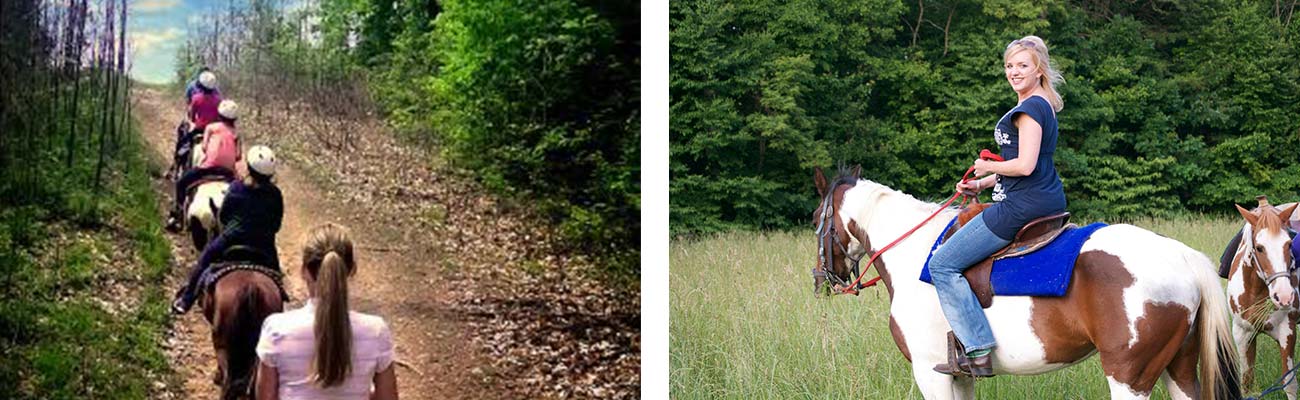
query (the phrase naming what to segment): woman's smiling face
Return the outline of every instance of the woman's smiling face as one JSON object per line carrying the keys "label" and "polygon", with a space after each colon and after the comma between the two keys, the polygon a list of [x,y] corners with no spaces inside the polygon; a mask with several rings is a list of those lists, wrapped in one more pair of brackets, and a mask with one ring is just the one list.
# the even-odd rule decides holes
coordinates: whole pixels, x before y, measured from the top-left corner
{"label": "woman's smiling face", "polygon": [[1019,51],[1007,58],[1004,65],[1004,72],[1009,83],[1017,93],[1026,93],[1033,90],[1037,87],[1041,74],[1034,61],[1030,51]]}

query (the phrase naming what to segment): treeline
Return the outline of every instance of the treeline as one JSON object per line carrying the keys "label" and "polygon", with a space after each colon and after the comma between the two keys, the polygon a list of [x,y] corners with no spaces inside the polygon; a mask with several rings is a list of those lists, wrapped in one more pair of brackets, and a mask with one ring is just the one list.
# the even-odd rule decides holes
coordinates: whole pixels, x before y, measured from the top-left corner
{"label": "treeline", "polygon": [[[331,119],[330,126],[346,126],[375,108],[405,136],[436,146],[453,167],[471,171],[490,189],[535,206],[549,216],[574,250],[599,256],[624,272],[635,272],[639,242],[639,3],[631,1],[544,0],[540,1],[324,0],[287,12],[279,1],[253,0],[216,11],[217,25],[195,28],[180,55],[180,79],[189,80],[198,65],[216,66],[222,73],[223,88],[235,84],[244,98],[253,98],[259,106],[310,107]],[[323,139],[342,148],[348,146],[348,129],[322,130]]]}
{"label": "treeline", "polygon": [[1044,38],[1065,79],[1056,162],[1065,185],[1070,210],[1087,218],[1117,219],[1144,215],[1163,216],[1188,212],[1228,213],[1233,202],[1249,204],[1258,193],[1293,202],[1300,193],[1300,61],[1300,21],[1295,21],[1296,2],[1174,1],[771,1],[729,2],[687,0],[670,2],[670,73],[671,231],[677,235],[726,230],[782,228],[806,224],[817,201],[811,178],[813,167],[861,163],[865,177],[924,198],[943,199],[981,148],[997,149],[991,137],[995,121],[1017,101],[1003,75],[1001,55],[1007,43],[1031,33]]}
{"label": "treeline", "polygon": [[126,0],[0,0],[0,393],[0,397],[15,399],[146,398],[154,389],[153,383],[168,371],[161,347],[167,317],[161,285],[167,271],[169,248],[162,237],[146,164],[132,121],[129,97],[127,22],[129,17]]}
{"label": "treeline", "polygon": [[0,87],[0,204],[11,207],[30,205],[53,207],[62,213],[94,219],[95,197],[103,192],[105,167],[119,152],[128,136],[129,116],[126,25],[128,18],[126,2],[121,0],[98,1],[76,0],[61,1],[13,0],[0,5]]}

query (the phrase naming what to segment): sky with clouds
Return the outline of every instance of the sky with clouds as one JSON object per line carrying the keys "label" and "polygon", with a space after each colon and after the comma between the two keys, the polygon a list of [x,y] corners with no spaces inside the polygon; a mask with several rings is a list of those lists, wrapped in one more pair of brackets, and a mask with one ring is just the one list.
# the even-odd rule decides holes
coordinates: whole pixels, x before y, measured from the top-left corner
{"label": "sky with clouds", "polygon": [[[128,32],[132,59],[131,76],[138,80],[153,83],[165,83],[175,78],[176,60],[176,53],[184,44],[193,24],[210,21],[202,16],[225,10],[229,5],[228,0],[129,0],[130,15]],[[287,10],[299,8],[307,2],[300,0],[286,0],[279,3]],[[235,7],[245,7],[247,0],[235,0]]]}
{"label": "sky with clouds", "polygon": [[199,0],[134,0],[129,2],[130,15],[128,33],[132,51],[132,77],[138,80],[153,83],[163,83],[174,79],[176,51],[185,43],[189,15],[210,11],[211,2]]}

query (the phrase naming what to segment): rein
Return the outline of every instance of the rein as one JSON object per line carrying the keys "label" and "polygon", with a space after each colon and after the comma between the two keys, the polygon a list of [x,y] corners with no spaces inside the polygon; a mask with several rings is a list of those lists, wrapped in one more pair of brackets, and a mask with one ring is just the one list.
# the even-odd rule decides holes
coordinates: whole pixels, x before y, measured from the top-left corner
{"label": "rein", "polygon": [[[874,286],[883,278],[879,275],[869,280],[865,283],[860,283],[865,274],[858,272],[861,258],[853,259],[846,250],[845,246],[838,241],[838,235],[830,234],[835,230],[831,215],[834,192],[833,187],[827,194],[823,202],[822,216],[819,220],[817,229],[818,241],[819,264],[820,270],[815,268],[812,272],[815,277],[825,277],[831,280],[833,287],[840,287],[832,294],[849,294],[858,295],[862,289]],[[881,255],[909,236],[951,205],[956,199],[961,198],[960,207],[964,207],[968,201],[978,203],[978,195],[969,196],[959,191],[949,198],[934,212],[908,231],[873,254],[869,260],[866,268],[870,269]],[[843,280],[829,270],[828,258],[825,245],[827,233],[831,240],[852,263],[851,274],[858,276],[851,284],[845,285]],[[1005,161],[999,156],[984,148],[979,155],[981,159],[993,161]],[[972,164],[962,176],[961,182],[968,182],[975,168]]]}

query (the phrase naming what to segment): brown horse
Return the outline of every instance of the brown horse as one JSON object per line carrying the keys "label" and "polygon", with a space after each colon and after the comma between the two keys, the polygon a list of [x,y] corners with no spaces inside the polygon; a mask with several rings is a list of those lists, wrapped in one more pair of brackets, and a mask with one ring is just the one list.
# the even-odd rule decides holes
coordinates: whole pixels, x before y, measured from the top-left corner
{"label": "brown horse", "polygon": [[[1292,239],[1284,229],[1296,208],[1296,204],[1284,205],[1280,210],[1269,204],[1265,196],[1258,196],[1258,207],[1249,211],[1238,205],[1237,209],[1246,222],[1241,231],[1238,245],[1224,251],[1232,251],[1227,292],[1233,316],[1234,338],[1242,364],[1243,380],[1249,386],[1253,380],[1257,335],[1264,333],[1279,343],[1283,371],[1291,370],[1295,362],[1296,325],[1300,318],[1296,297],[1297,278],[1290,248]],[[1295,400],[1297,395],[1297,383],[1292,379],[1285,388],[1288,398]]]}
{"label": "brown horse", "polygon": [[[999,296],[985,311],[998,344],[992,354],[995,375],[1032,375],[1065,368],[1098,353],[1114,399],[1146,399],[1161,379],[1174,399],[1237,398],[1240,392],[1225,297],[1211,261],[1202,254],[1177,241],[1131,225],[1116,224],[1099,229],[1084,243],[1065,297]],[[931,368],[947,361],[946,333],[950,330],[933,286],[918,279],[932,244],[959,211],[924,202],[880,184],[859,178],[856,170],[829,183],[819,168],[814,179],[822,201],[813,215],[821,251],[814,272],[814,286],[831,282],[852,282],[858,261],[870,256],[936,211],[940,214],[867,267],[877,269],[891,300],[889,326],[900,352],[912,363],[914,379],[924,397],[930,400],[974,397],[974,379],[940,374]]]}
{"label": "brown horse", "polygon": [[271,314],[284,311],[280,287],[272,276],[256,270],[241,269],[230,272],[220,277],[210,290],[205,291],[202,301],[204,315],[212,328],[212,341],[218,361],[218,370],[213,383],[222,387],[222,399],[230,400],[251,397],[249,388],[253,387],[252,381],[258,360],[255,351],[263,321]]}

